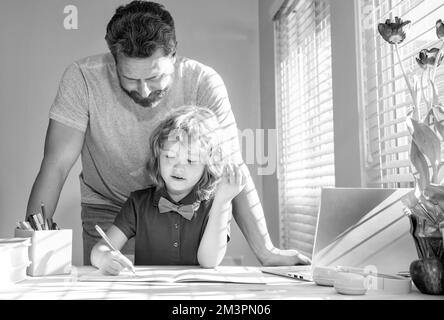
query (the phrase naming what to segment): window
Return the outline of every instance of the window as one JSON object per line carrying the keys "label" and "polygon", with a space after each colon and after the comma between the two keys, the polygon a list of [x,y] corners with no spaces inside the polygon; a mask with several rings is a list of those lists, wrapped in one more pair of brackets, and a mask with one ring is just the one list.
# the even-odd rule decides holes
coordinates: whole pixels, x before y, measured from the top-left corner
{"label": "window", "polygon": [[281,245],[284,248],[294,248],[311,257],[321,187],[335,186],[334,175],[333,119],[330,21],[330,11],[329,0],[286,0],[274,17],[275,39],[276,98],[279,160],[278,167],[279,205]]}
{"label": "window", "polygon": [[[360,91],[363,138],[363,173],[365,185],[369,187],[413,187],[413,177],[411,173],[409,157],[409,134],[405,122],[407,112],[411,104],[411,98],[403,77],[394,46],[385,42],[379,34],[377,28],[378,23],[398,16],[405,20],[411,21],[406,30],[407,37],[399,46],[400,53],[406,73],[412,72],[421,77],[421,70],[414,59],[422,48],[441,47],[435,31],[435,21],[444,18],[444,2],[440,0],[359,0],[358,5],[359,48]],[[439,92],[443,92],[444,83],[439,76],[443,73],[443,68],[439,68],[436,77]],[[423,101],[420,110],[421,119],[425,114],[425,105]]]}

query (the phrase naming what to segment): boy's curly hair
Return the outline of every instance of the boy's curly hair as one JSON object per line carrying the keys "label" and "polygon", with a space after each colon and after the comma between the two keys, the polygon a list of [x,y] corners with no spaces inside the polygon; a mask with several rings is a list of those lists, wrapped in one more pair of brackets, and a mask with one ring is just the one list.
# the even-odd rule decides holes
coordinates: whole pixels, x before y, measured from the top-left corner
{"label": "boy's curly hair", "polygon": [[219,133],[221,129],[216,116],[210,109],[202,107],[192,106],[182,106],[172,111],[153,131],[149,139],[150,149],[149,159],[146,165],[146,168],[151,179],[158,187],[163,187],[165,184],[160,174],[160,153],[166,141],[185,141],[196,140],[200,142],[201,151],[200,154],[200,159],[205,165],[203,175],[196,185],[196,189],[198,200],[207,200],[213,196],[216,187],[221,177],[223,166],[221,145]]}

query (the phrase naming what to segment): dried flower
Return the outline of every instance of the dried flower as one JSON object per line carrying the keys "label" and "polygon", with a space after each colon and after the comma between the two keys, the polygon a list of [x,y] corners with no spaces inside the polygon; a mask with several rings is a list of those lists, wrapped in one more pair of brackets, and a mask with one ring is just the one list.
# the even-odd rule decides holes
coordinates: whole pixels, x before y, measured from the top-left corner
{"label": "dried flower", "polygon": [[444,25],[441,19],[438,19],[436,23],[436,32],[437,36],[440,40],[444,40]]}
{"label": "dried flower", "polygon": [[[418,64],[422,69],[426,70],[428,66],[429,67],[432,68],[435,66],[435,62],[438,54],[440,50],[437,48],[433,48],[429,50],[428,49],[424,49],[419,52],[419,57],[415,58]],[[437,65],[438,67],[441,63],[444,57],[443,55],[440,55],[440,57],[438,60]]]}
{"label": "dried flower", "polygon": [[395,17],[395,21],[393,22],[388,18],[385,23],[378,23],[378,30],[383,39],[391,44],[399,44],[405,39],[406,35],[402,28],[411,22],[408,20],[404,22],[398,17]]}

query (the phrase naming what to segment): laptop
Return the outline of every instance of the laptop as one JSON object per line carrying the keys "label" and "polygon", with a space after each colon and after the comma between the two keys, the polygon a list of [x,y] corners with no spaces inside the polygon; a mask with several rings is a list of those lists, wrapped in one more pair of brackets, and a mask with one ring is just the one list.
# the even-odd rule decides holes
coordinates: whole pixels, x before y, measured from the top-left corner
{"label": "laptop", "polygon": [[418,258],[415,246],[410,231],[410,224],[403,212],[404,205],[399,200],[412,189],[343,188],[322,188],[312,251],[312,265],[304,266],[261,267],[262,272],[288,277],[304,281],[312,281],[312,272],[314,267],[318,266],[329,267],[342,266],[368,269],[374,272],[389,274],[405,274],[409,269],[410,263]]}

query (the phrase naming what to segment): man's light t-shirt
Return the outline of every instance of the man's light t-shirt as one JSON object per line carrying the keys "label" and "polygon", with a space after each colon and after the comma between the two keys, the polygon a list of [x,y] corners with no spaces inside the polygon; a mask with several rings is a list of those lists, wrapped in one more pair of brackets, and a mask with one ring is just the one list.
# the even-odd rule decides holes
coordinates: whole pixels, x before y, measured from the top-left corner
{"label": "man's light t-shirt", "polygon": [[151,185],[145,166],[147,161],[149,145],[149,137],[153,129],[168,112],[183,105],[196,105],[210,108],[216,115],[221,125],[225,155],[229,155],[237,164],[242,162],[237,134],[237,127],[231,108],[226,88],[221,77],[211,68],[196,61],[177,56],[173,81],[169,91],[155,108],[144,108],[138,105],[124,92],[120,86],[113,56],[108,53],[85,58],[71,64],[65,71],[60,82],[59,89],[50,111],[50,118],[65,125],[85,132],[85,139],[81,154],[83,171],[80,175],[81,195],[81,203],[111,205],[120,208],[131,192],[145,188]]}

